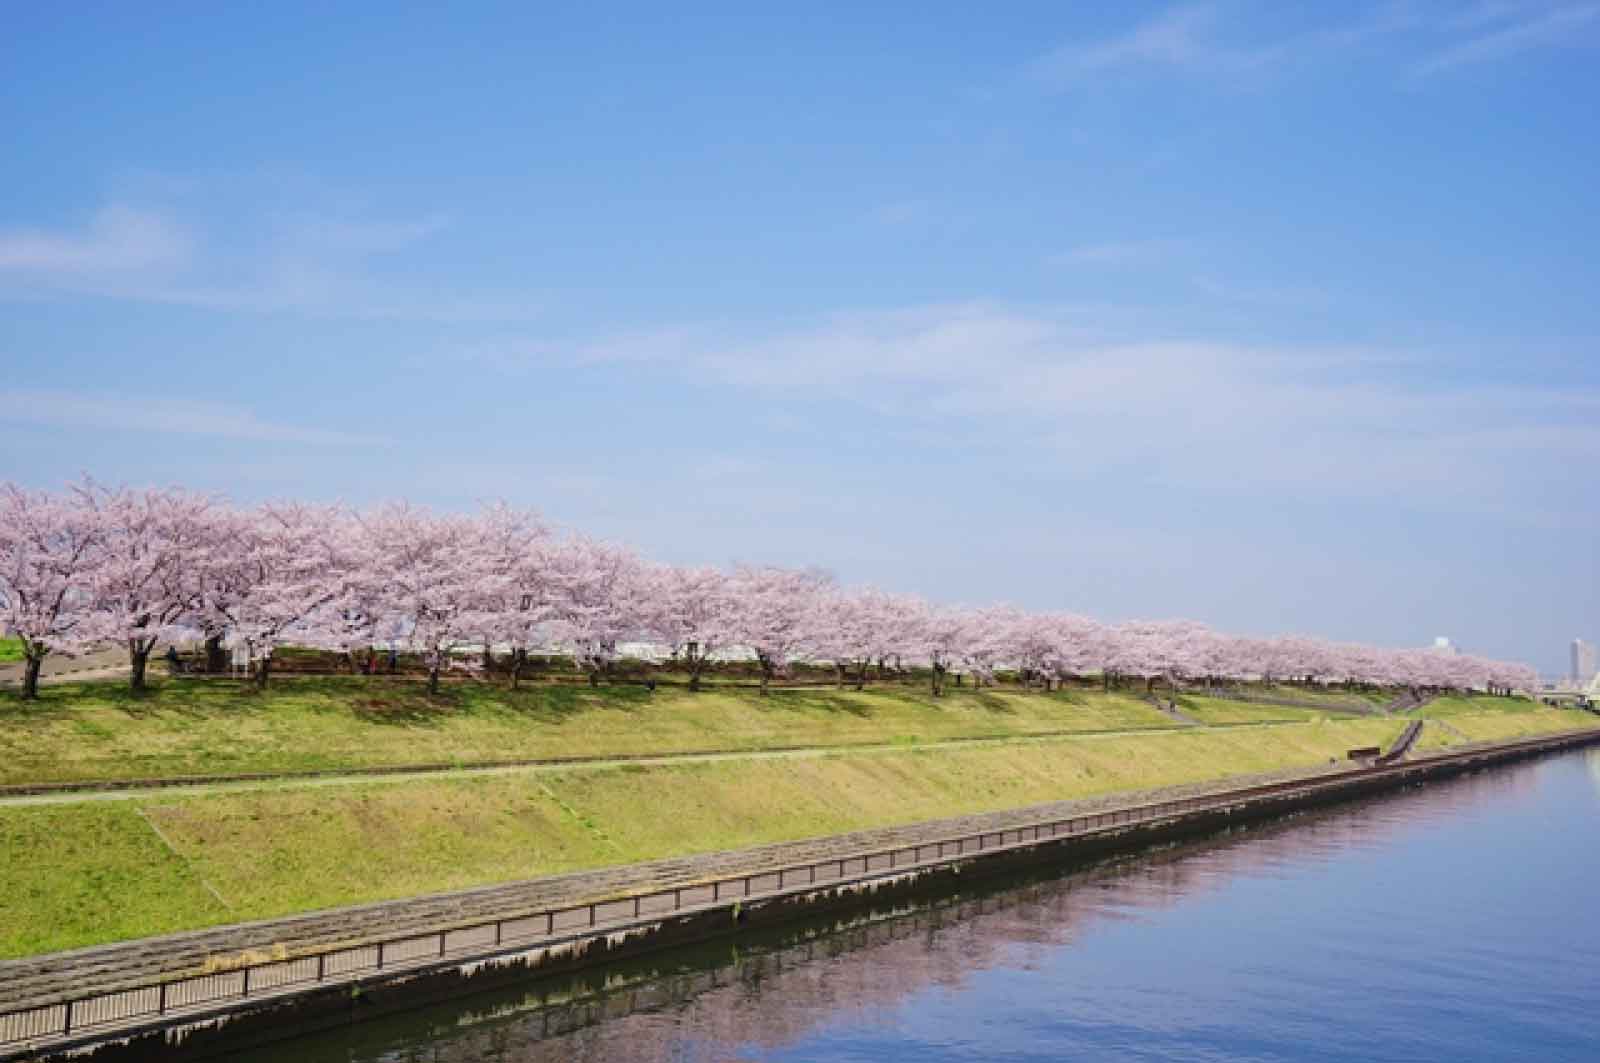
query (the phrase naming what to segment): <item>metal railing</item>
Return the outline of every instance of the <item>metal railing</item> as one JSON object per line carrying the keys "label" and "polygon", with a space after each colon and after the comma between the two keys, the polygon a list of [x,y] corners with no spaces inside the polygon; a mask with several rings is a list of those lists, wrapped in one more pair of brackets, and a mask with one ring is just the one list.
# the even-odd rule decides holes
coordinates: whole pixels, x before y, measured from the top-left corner
{"label": "metal railing", "polygon": [[1301,779],[1053,819],[920,842],[512,916],[197,975],[0,1013],[0,1052],[71,1039],[87,1031],[202,1015],[242,1000],[286,996],[307,987],[358,982],[370,976],[419,971],[581,939],[594,933],[629,928],[670,915],[715,909],[730,900],[768,899],[946,865],[977,855],[1016,849],[1206,810],[1218,811],[1266,797],[1337,789],[1441,763],[1503,756],[1527,748],[1550,746],[1584,736],[1581,732],[1546,736],[1493,747],[1437,756],[1426,761],[1348,770],[1310,780]]}

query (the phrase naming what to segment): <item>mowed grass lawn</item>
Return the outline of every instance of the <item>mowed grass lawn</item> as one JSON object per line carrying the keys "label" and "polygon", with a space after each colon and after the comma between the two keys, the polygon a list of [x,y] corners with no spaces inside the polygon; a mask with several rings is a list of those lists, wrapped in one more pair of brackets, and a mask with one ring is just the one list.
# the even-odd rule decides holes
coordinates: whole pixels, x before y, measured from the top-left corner
{"label": "mowed grass lawn", "polygon": [[14,638],[0,638],[0,663],[9,663],[23,660],[23,647],[20,639]]}
{"label": "mowed grass lawn", "polygon": [[502,685],[454,684],[432,699],[417,683],[340,678],[285,678],[263,693],[230,681],[163,681],[147,696],[134,698],[117,682],[45,686],[39,702],[23,702],[13,693],[0,694],[0,784],[369,767],[423,763],[462,763],[529,758],[622,755],[883,742],[911,742],[966,737],[1173,727],[1173,722],[1132,694],[1089,692],[953,691],[940,699],[908,687],[829,690],[777,690],[765,698],[752,688],[723,688],[692,694],[682,687],[601,686],[530,684],[515,692]]}
{"label": "mowed grass lawn", "polygon": [[1253,693],[1298,701],[1325,702],[1332,709],[1354,705],[1358,707],[1363,705],[1378,708],[1385,706],[1397,696],[1398,691],[1350,691],[1276,683],[1267,685],[1253,684],[1250,688]]}
{"label": "mowed grass lawn", "polygon": [[1180,695],[1177,700],[1179,709],[1189,716],[1207,725],[1288,721],[1305,722],[1325,718],[1350,718],[1351,714],[1266,704],[1262,704],[1198,695]]}
{"label": "mowed grass lawn", "polygon": [[1434,699],[1408,715],[1435,718],[1448,718],[1461,715],[1481,715],[1495,713],[1520,715],[1548,711],[1548,707],[1527,698],[1480,695],[1451,694]]}
{"label": "mowed grass lawn", "polygon": [[1391,742],[1404,724],[1396,720],[1356,720],[1217,731],[1192,729],[1124,736],[1065,738],[1011,744],[520,773],[463,779],[430,779],[41,806],[0,807],[0,956],[15,956],[182,929],[661,857],[827,834],[1125,790],[1208,780],[1227,775],[1324,764],[1352,747]]}
{"label": "mowed grass lawn", "polygon": [[1442,715],[1426,724],[1417,742],[1417,749],[1442,749],[1474,742],[1503,741],[1563,730],[1576,730],[1600,727],[1600,716],[1572,709],[1529,709],[1529,702],[1523,701],[1524,711],[1519,713],[1497,709],[1475,714],[1453,713]]}

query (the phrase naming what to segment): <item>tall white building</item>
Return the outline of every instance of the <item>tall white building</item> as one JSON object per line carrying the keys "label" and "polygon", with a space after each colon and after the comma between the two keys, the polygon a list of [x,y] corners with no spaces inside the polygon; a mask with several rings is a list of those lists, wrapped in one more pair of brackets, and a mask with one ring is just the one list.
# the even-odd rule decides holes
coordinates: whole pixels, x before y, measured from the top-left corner
{"label": "tall white building", "polygon": [[1581,639],[1574,639],[1571,644],[1571,669],[1570,678],[1574,683],[1587,684],[1600,669],[1600,653],[1595,645],[1588,643]]}

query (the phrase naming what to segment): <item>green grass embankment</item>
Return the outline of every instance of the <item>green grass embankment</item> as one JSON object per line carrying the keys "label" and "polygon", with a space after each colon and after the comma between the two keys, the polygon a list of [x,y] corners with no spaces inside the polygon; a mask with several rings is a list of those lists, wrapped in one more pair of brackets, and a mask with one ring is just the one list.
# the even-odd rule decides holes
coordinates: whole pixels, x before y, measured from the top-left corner
{"label": "green grass embankment", "polygon": [[1548,711],[1545,706],[1528,698],[1492,696],[1479,694],[1469,695],[1452,694],[1433,699],[1420,708],[1413,711],[1407,715],[1429,718],[1450,718],[1462,715],[1508,714],[1521,715]]}
{"label": "green grass embankment", "polygon": [[[953,691],[941,699],[907,687],[830,690],[778,690],[766,697],[749,688],[712,688],[693,695],[681,687],[530,685],[514,692],[503,685],[469,683],[450,686],[433,699],[417,684],[351,677],[283,680],[263,693],[230,681],[165,681],[145,697],[132,697],[121,683],[83,683],[44,687],[38,702],[24,703],[14,694],[0,694],[0,783],[75,781],[272,771],[339,770],[423,763],[459,763],[555,757],[636,755],[718,749],[748,750],[1085,731],[1171,728],[1174,722],[1132,694],[1088,692]],[[1279,715],[1270,710],[1241,718],[1261,720]]]}
{"label": "green grass embankment", "polygon": [[11,663],[23,660],[23,649],[21,640],[16,638],[0,638],[0,663]]}
{"label": "green grass embankment", "polygon": [[1326,718],[1349,718],[1352,714],[1242,701],[1198,695],[1181,695],[1177,698],[1178,708],[1188,716],[1206,725],[1220,725],[1257,722],[1305,722]]}
{"label": "green grass embankment", "polygon": [[1558,731],[1600,727],[1600,716],[1569,709],[1529,709],[1529,702],[1523,701],[1523,712],[1508,711],[1501,707],[1474,714],[1448,712],[1428,720],[1414,748],[1420,751],[1445,749],[1477,742],[1506,741]]}
{"label": "green grass embankment", "polygon": [[1221,731],[1192,729],[1133,735],[1052,739],[1011,744],[727,760],[707,763],[570,769],[469,778],[283,789],[0,808],[0,956],[13,956],[322,907],[405,896],[599,866],[1008,808],[1055,800],[1325,763],[1354,746],[1387,743],[1404,725],[1396,720],[1356,720]]}
{"label": "green grass embankment", "polygon": [[[417,685],[358,679],[294,680],[260,695],[229,684],[170,682],[136,700],[111,683],[51,687],[37,705],[0,698],[0,778],[10,781],[368,767],[389,764],[742,749],[751,755],[702,762],[573,766],[470,777],[400,777],[388,782],[299,783],[204,793],[171,792],[0,809],[0,956],[15,956],[223,923],[629,862],[1264,771],[1320,765],[1354,747],[1390,743],[1406,719],[1321,717],[1246,729],[1184,728],[1130,694],[954,691],[942,700],[902,688],[782,691],[763,699],[754,690],[722,689],[691,695],[679,688],[536,686],[518,692],[466,683],[430,700]],[[1424,731],[1423,744],[1519,736],[1600,724],[1592,715],[1468,700],[1496,711],[1455,713]],[[1185,711],[1227,722],[1284,720],[1294,709],[1192,697]],[[885,749],[776,756],[759,750],[874,742]],[[974,735],[1009,735],[1016,740],[992,745],[928,745]]]}

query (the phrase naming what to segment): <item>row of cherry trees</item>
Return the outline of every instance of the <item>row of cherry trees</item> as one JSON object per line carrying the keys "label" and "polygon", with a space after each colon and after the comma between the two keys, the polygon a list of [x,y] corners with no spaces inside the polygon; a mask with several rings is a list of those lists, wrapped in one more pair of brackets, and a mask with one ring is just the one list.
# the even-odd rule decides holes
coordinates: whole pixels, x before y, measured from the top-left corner
{"label": "row of cherry trees", "polygon": [[497,505],[472,516],[437,514],[404,503],[364,512],[288,501],[241,509],[192,491],[112,489],[88,480],[57,494],[0,486],[0,618],[25,649],[24,696],[33,697],[44,656],[114,643],[127,647],[135,690],[144,688],[147,661],[158,640],[199,634],[214,654],[223,644],[247,646],[259,683],[267,683],[275,649],[291,643],[351,654],[375,645],[401,646],[425,660],[433,690],[444,668],[472,659],[465,647],[494,647],[516,683],[530,654],[567,653],[598,682],[626,642],[649,641],[673,655],[697,690],[711,660],[738,652],[758,661],[763,688],[797,662],[828,662],[841,682],[865,683],[870,669],[926,668],[935,695],[955,673],[986,683],[1002,668],[1043,686],[1084,675],[1179,679],[1291,679],[1439,688],[1531,688],[1537,676],[1525,666],[1417,650],[1392,650],[1299,637],[1253,638],[1226,635],[1186,621],[1106,624],[1072,614],[1027,612],[1009,607],[957,608],[875,590],[840,587],[821,572],[747,564],[726,570],[656,564],[620,547],[548,528],[532,514]]}

